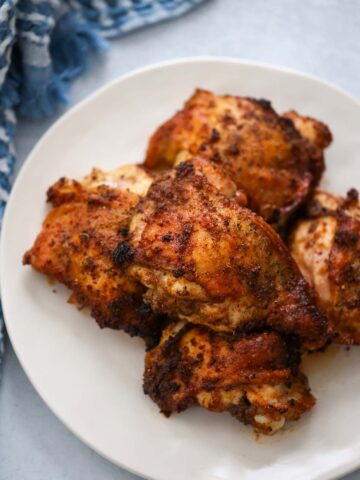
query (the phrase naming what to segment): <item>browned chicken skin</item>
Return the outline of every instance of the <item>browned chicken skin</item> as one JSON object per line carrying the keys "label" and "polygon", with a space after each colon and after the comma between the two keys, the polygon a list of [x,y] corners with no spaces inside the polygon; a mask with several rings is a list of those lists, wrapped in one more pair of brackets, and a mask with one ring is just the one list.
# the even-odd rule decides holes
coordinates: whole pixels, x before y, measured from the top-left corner
{"label": "browned chicken skin", "polygon": [[297,262],[305,277],[313,287],[317,295],[318,305],[327,315],[335,331],[334,341],[347,344],[360,344],[360,208],[357,190],[350,190],[347,197],[343,198],[324,192],[318,192],[308,206],[306,218],[299,221],[292,233],[289,244],[293,256]]}
{"label": "browned chicken skin", "polygon": [[149,307],[143,304],[142,299],[144,288],[113,264],[112,253],[119,242],[126,237],[131,216],[141,194],[145,193],[152,179],[142,168],[134,166],[120,168],[107,174],[96,169],[87,177],[80,182],[64,178],[55,183],[48,191],[48,199],[54,207],[47,216],[33,247],[24,256],[24,264],[30,264],[35,269],[64,284],[74,292],[69,300],[81,306],[89,307],[92,315],[101,327],[107,327],[125,330],[132,335],[141,335],[149,341],[158,334],[161,326],[161,319],[154,316]]}
{"label": "browned chicken skin", "polygon": [[304,348],[312,350],[322,347],[327,339],[327,322],[313,304],[309,288],[280,238],[262,218],[246,208],[241,207],[234,201],[225,197],[207,181],[206,177],[193,166],[192,162],[186,161],[177,166],[175,170],[155,181],[144,198],[138,205],[131,222],[129,240],[120,243],[114,257],[119,265],[128,264],[128,273],[147,288],[145,298],[155,311],[193,323],[207,325],[215,330],[233,332],[239,329],[244,330],[258,329],[265,325],[282,332],[295,335],[299,338]]}
{"label": "browned chicken skin", "polygon": [[193,405],[199,405],[213,412],[227,411],[243,423],[252,425],[258,433],[271,434],[283,427],[285,421],[299,420],[300,415],[314,406],[315,400],[309,390],[306,377],[298,370],[299,357],[278,334],[271,332],[237,335],[216,333],[204,326],[196,326],[180,322],[171,324],[165,328],[159,345],[148,352],[145,359],[144,390],[168,417],[173,412],[180,412]]}
{"label": "browned chicken skin", "polygon": [[150,140],[144,165],[150,168],[167,168],[174,164],[178,154],[183,151],[201,154],[224,167],[239,188],[245,192],[249,201],[249,206],[277,228],[284,226],[288,217],[307,198],[319,181],[324,168],[323,149],[331,142],[331,135],[327,127],[319,121],[290,112],[285,116],[279,116],[272,108],[269,101],[227,95],[219,96],[204,90],[197,90],[181,110],[159,128]]}

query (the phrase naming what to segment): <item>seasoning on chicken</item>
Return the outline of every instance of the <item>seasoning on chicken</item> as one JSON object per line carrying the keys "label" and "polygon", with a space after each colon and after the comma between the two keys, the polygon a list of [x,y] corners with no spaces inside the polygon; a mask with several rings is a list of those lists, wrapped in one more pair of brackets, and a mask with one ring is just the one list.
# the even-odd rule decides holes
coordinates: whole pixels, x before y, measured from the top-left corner
{"label": "seasoning on chicken", "polygon": [[346,199],[324,192],[317,192],[309,205],[305,219],[300,220],[292,232],[289,243],[292,254],[299,266],[304,276],[316,292],[319,307],[327,316],[335,331],[334,341],[347,344],[360,344],[360,207],[357,191],[353,189],[348,192]]}
{"label": "seasoning on chicken", "polygon": [[141,195],[145,194],[153,178],[140,167],[127,166],[108,173],[96,170],[79,182],[63,178],[54,184],[48,191],[48,199],[53,206],[43,223],[42,229],[33,246],[24,256],[23,262],[30,265],[40,272],[64,284],[73,291],[69,301],[85,307],[89,307],[92,315],[101,327],[107,327],[125,330],[132,335],[140,335],[150,341],[157,336],[162,325],[161,320],[153,314],[150,307],[142,302],[144,288],[113,264],[112,253],[120,241],[127,238],[130,218]]}
{"label": "seasoning on chicken", "polygon": [[146,353],[144,380],[144,392],[148,394],[166,416],[182,411],[193,405],[199,405],[213,412],[227,411],[241,422],[252,425],[256,432],[266,434],[273,434],[284,426],[285,422],[298,420],[302,414],[314,406],[315,400],[311,393],[305,376],[299,370],[299,355],[278,334],[271,332],[237,335],[214,332],[206,327],[179,322],[171,324],[164,329],[160,344]]}
{"label": "seasoning on chicken", "polygon": [[194,167],[190,160],[178,165],[175,170],[153,182],[144,198],[139,202],[131,222],[129,238],[121,242],[118,247],[131,253],[130,262],[122,256],[115,258],[120,266],[128,264],[127,272],[147,288],[144,298],[151,306],[154,312],[165,313],[171,317],[197,324],[204,324],[217,331],[253,330],[266,326],[281,332],[297,336],[304,348],[310,350],[322,347],[327,340],[327,321],[315,306],[308,285],[277,233],[258,215],[221,194],[216,188],[209,184],[205,176]]}
{"label": "seasoning on chicken", "polygon": [[219,96],[204,90],[196,90],[192,97],[187,101],[183,109],[158,128],[150,140],[145,161],[146,167],[154,169],[164,169],[173,165],[179,153],[183,151],[202,155],[223,166],[239,189],[244,191],[248,198],[250,208],[257,212],[276,228],[280,228],[285,225],[288,218],[311,193],[320,180],[324,167],[323,150],[331,143],[331,133],[323,123],[309,117],[302,117],[295,112],[290,112],[284,116],[279,116],[268,101],[227,95]]}

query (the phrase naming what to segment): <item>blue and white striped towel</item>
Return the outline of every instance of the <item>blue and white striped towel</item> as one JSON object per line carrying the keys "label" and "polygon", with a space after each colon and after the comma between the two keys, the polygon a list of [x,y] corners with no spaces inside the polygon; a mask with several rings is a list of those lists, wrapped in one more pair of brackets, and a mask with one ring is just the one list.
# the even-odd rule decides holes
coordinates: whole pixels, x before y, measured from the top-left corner
{"label": "blue and white striped towel", "polygon": [[[15,129],[17,114],[36,119],[45,117],[54,113],[59,104],[67,101],[66,94],[69,83],[86,69],[89,54],[94,51],[101,52],[108,46],[105,39],[121,35],[135,29],[181,15],[204,0],[1,0],[0,5],[0,226],[11,185],[11,178],[15,161],[15,155],[12,143]],[[4,347],[4,325],[0,306],[0,369],[2,362]]]}

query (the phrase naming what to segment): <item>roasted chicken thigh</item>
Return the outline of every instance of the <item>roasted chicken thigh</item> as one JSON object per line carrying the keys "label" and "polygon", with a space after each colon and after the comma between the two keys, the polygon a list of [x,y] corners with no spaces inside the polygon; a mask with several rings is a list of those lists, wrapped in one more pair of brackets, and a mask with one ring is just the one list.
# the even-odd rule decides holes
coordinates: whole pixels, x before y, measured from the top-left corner
{"label": "roasted chicken thigh", "polygon": [[144,390],[160,408],[166,416],[182,411],[193,405],[199,405],[213,412],[226,411],[245,424],[251,424],[258,433],[271,434],[282,428],[286,421],[298,420],[301,414],[313,407],[315,400],[308,387],[307,379],[299,370],[299,358],[295,349],[274,332],[235,335],[215,332],[204,326],[197,326],[182,322],[171,324],[165,328],[159,345],[147,352],[145,361]]}
{"label": "roasted chicken thigh", "polygon": [[155,317],[148,306],[141,301],[145,288],[115,266],[112,259],[112,253],[118,243],[127,236],[128,227],[132,213],[142,194],[145,194],[153,179],[141,167],[126,166],[109,173],[95,170],[81,181],[62,178],[48,190],[48,200],[54,206],[45,219],[41,230],[33,246],[24,256],[23,262],[30,265],[37,270],[66,285],[73,292],[70,301],[82,306],[90,308],[92,315],[101,327],[120,328],[133,335],[140,335],[150,340],[157,335],[161,326],[161,318]]}
{"label": "roasted chicken thigh", "polygon": [[315,290],[319,307],[328,317],[335,331],[334,340],[340,343],[351,344],[360,344],[360,208],[357,190],[350,190],[346,198],[339,197],[325,192],[317,192],[309,204],[305,218],[299,221],[291,234],[289,245],[293,256],[297,262],[304,276]]}
{"label": "roasted chicken thigh", "polygon": [[322,123],[308,117],[302,117],[295,112],[290,112],[285,116],[279,116],[273,109],[269,101],[227,95],[219,96],[204,90],[197,90],[187,102],[183,109],[158,128],[150,140],[145,161],[146,166],[153,169],[162,169],[171,167],[176,160],[178,154],[184,151],[194,154],[199,153],[224,167],[239,189],[246,193],[251,208],[261,215],[276,228],[284,226],[288,217],[309,195],[317,184],[324,169],[323,150],[331,141],[330,130]]}
{"label": "roasted chicken thigh", "polygon": [[146,287],[145,300],[154,311],[196,324],[204,324],[217,331],[229,332],[258,329],[265,326],[297,336],[304,348],[312,350],[322,347],[327,339],[327,321],[314,305],[309,287],[279,236],[260,216],[220,193],[189,160],[177,165],[175,170],[154,181],[145,197],[139,203],[131,220],[129,238],[120,242],[113,256],[119,267],[127,266],[127,273]]}

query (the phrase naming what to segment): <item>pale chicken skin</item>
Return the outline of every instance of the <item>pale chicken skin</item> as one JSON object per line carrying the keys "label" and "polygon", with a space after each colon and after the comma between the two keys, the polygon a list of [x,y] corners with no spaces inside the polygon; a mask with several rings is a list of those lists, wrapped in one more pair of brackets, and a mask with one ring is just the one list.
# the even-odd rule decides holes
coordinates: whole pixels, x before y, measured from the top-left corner
{"label": "pale chicken skin", "polygon": [[66,285],[73,293],[69,300],[82,307],[87,307],[100,326],[125,330],[132,335],[139,335],[150,341],[157,337],[162,323],[161,317],[156,317],[148,306],[141,301],[145,288],[113,264],[112,253],[120,240],[126,238],[131,216],[141,195],[145,194],[153,179],[140,167],[130,166],[119,168],[112,172],[105,172],[95,169],[90,175],[79,181],[62,178],[48,189],[48,200],[53,206],[45,219],[41,230],[32,248],[25,253],[23,262],[30,265],[38,271]]}
{"label": "pale chicken skin", "polygon": [[153,182],[147,194],[138,205],[131,221],[129,238],[120,243],[114,255],[115,260],[120,267],[127,266],[127,273],[146,287],[144,301],[150,304],[154,311],[196,324],[204,324],[217,331],[232,332],[239,330],[253,330],[266,326],[297,337],[303,348],[311,350],[322,347],[328,339],[327,321],[314,304],[309,287],[279,236],[261,217],[221,194],[189,160],[178,165],[175,170]]}
{"label": "pale chicken skin", "polygon": [[221,165],[210,161],[205,157],[201,155],[194,155],[184,150],[178,154],[174,163],[174,168],[184,162],[189,161],[192,163],[195,172],[206,177],[207,181],[224,195],[229,198],[237,198],[240,196],[241,200],[240,204],[247,205],[247,200],[246,195],[242,192],[239,191],[235,183]]}
{"label": "pale chicken skin", "polygon": [[325,124],[320,121],[308,116],[304,116],[293,110],[287,112],[282,115],[283,117],[291,120],[296,128],[303,138],[307,139],[312,145],[314,145],[322,151],[327,148],[330,144],[332,140],[332,135],[329,129]]}
{"label": "pale chicken skin", "polygon": [[293,257],[297,262],[304,276],[315,290],[319,307],[327,316],[334,330],[334,342],[349,344],[360,344],[360,208],[357,190],[350,190],[346,198],[339,197],[325,192],[317,192],[308,206],[306,217],[299,221],[291,234],[289,244]]}
{"label": "pale chicken skin", "polygon": [[320,180],[324,167],[323,150],[331,143],[331,133],[324,123],[308,117],[302,117],[295,112],[290,112],[284,116],[277,115],[268,101],[227,95],[220,96],[204,90],[196,90],[192,97],[186,102],[184,108],[157,129],[151,138],[148,147],[145,162],[146,166],[153,169],[162,169],[172,167],[179,153],[184,151],[202,155],[214,162],[222,165],[240,190],[244,191],[248,198],[249,206],[263,217],[277,229],[284,227],[290,215],[306,200]]}
{"label": "pale chicken skin", "polygon": [[144,390],[160,408],[161,412],[168,416],[175,412],[180,412],[196,404],[213,412],[228,412],[243,423],[252,425],[257,433],[272,434],[281,429],[287,421],[297,421],[302,414],[314,406],[315,400],[310,391],[306,377],[299,371],[299,357],[294,349],[276,333],[270,332],[237,335],[217,333],[203,326],[197,326],[182,322],[169,324],[163,332],[160,344],[146,353],[144,379]]}

